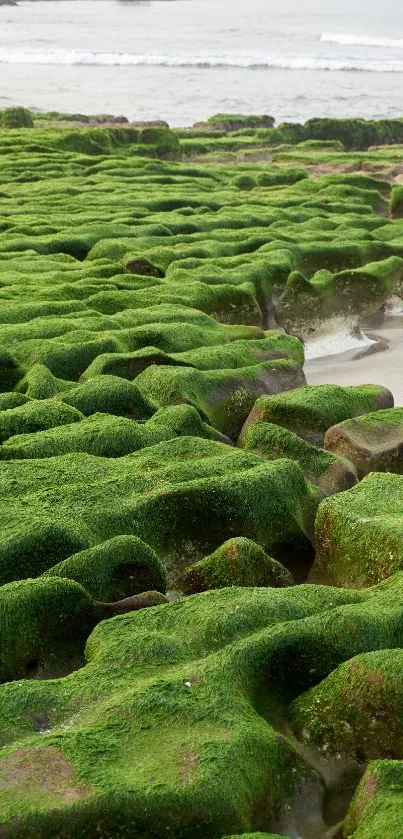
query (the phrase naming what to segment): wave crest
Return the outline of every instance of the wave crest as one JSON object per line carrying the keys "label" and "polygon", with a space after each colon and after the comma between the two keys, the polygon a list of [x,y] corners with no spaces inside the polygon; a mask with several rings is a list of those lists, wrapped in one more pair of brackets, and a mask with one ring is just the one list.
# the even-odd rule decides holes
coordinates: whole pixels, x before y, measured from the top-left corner
{"label": "wave crest", "polygon": [[322,33],[319,40],[324,43],[330,43],[345,46],[363,46],[383,48],[390,48],[403,49],[403,38],[398,39],[387,37],[377,37],[362,35],[344,34]]}
{"label": "wave crest", "polygon": [[365,72],[384,73],[403,73],[403,60],[393,59],[380,59],[376,60],[355,58],[337,59],[324,57],[290,56],[279,57],[273,56],[217,56],[157,55],[69,50],[37,51],[25,52],[0,49],[0,63],[15,64],[50,65],[125,66],[147,66],[209,68],[276,69],[304,71]]}

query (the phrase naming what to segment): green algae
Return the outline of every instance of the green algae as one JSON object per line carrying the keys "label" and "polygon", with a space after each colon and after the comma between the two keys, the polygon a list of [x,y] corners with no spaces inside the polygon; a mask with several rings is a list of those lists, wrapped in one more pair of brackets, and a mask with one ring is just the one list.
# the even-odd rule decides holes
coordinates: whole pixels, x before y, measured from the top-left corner
{"label": "green algae", "polygon": [[[1,692],[0,820],[9,837],[129,836],[216,839],[225,835],[305,835],[307,828],[295,801],[310,800],[318,835],[333,827],[322,822],[326,782],[307,756],[303,731],[308,726],[316,750],[329,743],[361,762],[374,756],[340,836],[399,835],[399,763],[384,758],[399,754],[401,611],[400,574],[370,592],[349,589],[385,579],[401,567],[401,488],[398,476],[374,476],[346,493],[355,479],[353,467],[321,446],[330,426],[360,425],[379,438],[399,427],[390,394],[381,387],[304,389],[302,343],[276,330],[278,325],[304,338],[326,328],[336,314],[353,326],[364,314],[380,312],[391,295],[402,295],[403,236],[399,219],[400,186],[391,187],[401,156],[402,121],[316,120],[274,128],[270,118],[220,117],[187,132],[123,125],[91,127],[78,115],[32,115],[36,128],[4,128],[4,111],[0,163],[0,425],[2,429],[0,492],[1,672]],[[107,602],[195,579],[198,587],[221,587],[167,605],[101,622],[118,604]],[[320,497],[329,494],[317,517],[318,552],[312,573],[348,589],[306,586],[267,588],[287,577],[277,560],[298,569],[301,552],[312,552],[314,518]],[[276,726],[280,716],[294,720],[301,745]],[[248,547],[235,564],[222,549],[242,543]],[[393,468],[394,457],[376,459],[372,450],[371,466]],[[235,442],[250,411],[240,450],[230,446],[224,432]],[[203,153],[203,160],[181,163],[179,158]],[[160,602],[151,596],[136,601],[138,607]],[[85,639],[97,623],[87,645],[88,664],[82,658]]]}
{"label": "green algae", "polygon": [[[0,558],[0,579],[7,580],[37,575],[71,554],[124,533],[138,536],[163,556],[171,574],[175,576],[181,566],[200,558],[232,536],[245,535],[270,550],[278,544],[305,542],[311,534],[316,503],[315,490],[307,484],[299,467],[291,461],[262,462],[261,458],[220,443],[193,437],[179,437],[120,458],[104,458],[81,453],[68,454],[57,458],[3,461],[0,495],[2,499]],[[86,542],[55,558],[64,540],[66,545],[80,541]],[[33,543],[39,547],[33,552]]]}
{"label": "green algae", "polygon": [[401,519],[403,511],[402,498],[402,479],[400,475],[372,473],[351,490],[324,500],[319,507],[316,523],[317,554],[312,571],[313,579],[322,579],[324,575],[335,584],[359,587],[378,582],[385,579],[401,567],[402,559],[402,540]]}
{"label": "green algae", "polygon": [[256,421],[250,425],[242,436],[241,445],[245,450],[253,452],[271,460],[286,457],[295,460],[301,468],[307,480],[317,485],[321,494],[325,496],[351,488],[358,481],[355,470],[351,463],[346,458],[346,452],[340,452],[344,457],[336,457],[330,452],[313,445],[294,432],[273,423]]}
{"label": "green algae", "polygon": [[[256,710],[263,692],[275,690],[287,702],[330,673],[338,664],[363,651],[378,649],[400,641],[401,575],[394,576],[386,586],[361,593],[313,586],[278,589],[229,588],[197,595],[158,608],[121,616],[99,623],[87,643],[87,665],[63,680],[12,682],[2,687],[3,744],[0,763],[5,774],[16,764],[21,769],[11,773],[9,783],[1,789],[3,820],[16,838],[25,830],[36,830],[38,837],[49,835],[55,826],[61,836],[94,835],[94,820],[108,836],[118,815],[122,838],[136,828],[139,835],[152,836],[169,825],[178,835],[207,837],[240,830],[268,830],[270,821],[293,794],[295,772],[321,791],[321,781],[287,741]],[[50,779],[53,772],[52,749],[68,766],[67,779],[76,778],[75,783],[61,783],[57,809]],[[37,718],[47,716],[47,730],[38,743]],[[33,777],[28,766],[47,764],[47,769]],[[161,730],[166,729],[166,750],[161,758]],[[68,791],[79,787],[83,793],[70,796]],[[30,779],[30,796],[26,794],[27,772]]]}
{"label": "green algae", "polygon": [[328,428],[345,419],[382,408],[393,407],[393,396],[387,389],[377,385],[368,385],[345,387],[334,385],[315,385],[296,389],[274,396],[263,396],[258,399],[242,430],[241,443],[247,431],[256,422],[267,422],[278,425],[292,431],[310,443],[321,446]]}
{"label": "green algae", "polygon": [[117,601],[147,591],[155,590],[165,593],[167,584],[165,567],[153,550],[138,538],[124,535],[115,537],[100,545],[75,554],[45,572],[43,577],[58,577],[70,579],[80,583],[96,601]]}
{"label": "green algae", "polygon": [[293,585],[292,575],[278,562],[265,554],[261,547],[252,541],[241,537],[231,539],[226,542],[211,555],[188,567],[185,571],[180,583],[183,591],[187,594],[234,585],[239,586],[266,586],[281,587]]}
{"label": "green algae", "polygon": [[230,443],[226,438],[202,420],[195,408],[190,405],[179,405],[160,409],[148,420],[141,422],[111,414],[95,413],[77,423],[69,424],[48,430],[15,435],[6,440],[0,448],[0,460],[30,458],[54,457],[73,452],[83,452],[102,457],[121,457],[146,447],[181,436],[190,436]]}

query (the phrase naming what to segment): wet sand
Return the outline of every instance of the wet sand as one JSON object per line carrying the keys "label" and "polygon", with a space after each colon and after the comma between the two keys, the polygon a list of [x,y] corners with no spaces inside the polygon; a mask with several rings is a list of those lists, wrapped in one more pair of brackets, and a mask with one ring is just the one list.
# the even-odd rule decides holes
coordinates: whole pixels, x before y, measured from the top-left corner
{"label": "wet sand", "polygon": [[343,385],[380,384],[390,389],[394,396],[396,406],[403,407],[403,317],[396,317],[387,321],[382,327],[368,331],[369,337],[379,339],[379,343],[361,351],[351,350],[344,353],[317,358],[307,361],[304,369],[308,384],[336,384]]}

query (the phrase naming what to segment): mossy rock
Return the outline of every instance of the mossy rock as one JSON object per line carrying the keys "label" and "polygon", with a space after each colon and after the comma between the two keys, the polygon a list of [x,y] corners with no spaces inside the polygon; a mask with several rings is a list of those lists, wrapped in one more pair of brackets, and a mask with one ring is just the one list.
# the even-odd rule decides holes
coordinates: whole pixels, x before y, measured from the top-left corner
{"label": "mossy rock", "polygon": [[403,759],[403,722],[402,707],[403,685],[403,651],[397,649],[376,651],[359,655],[342,664],[322,682],[292,703],[289,712],[294,733],[307,745],[327,757],[338,754],[362,764],[374,758],[384,758]]}
{"label": "mossy rock", "polygon": [[400,835],[403,818],[403,761],[383,760],[370,761],[355,794],[341,832],[342,839],[371,839],[375,836],[381,836],[387,839],[394,839]]}
{"label": "mossy rock", "polygon": [[245,174],[240,175],[235,178],[232,183],[235,188],[239,190],[243,190],[248,191],[253,190],[257,186],[257,182],[252,176],[245,173]]}
{"label": "mossy rock", "polygon": [[325,449],[348,459],[353,463],[360,480],[371,472],[382,472],[403,473],[403,408],[392,408],[350,419],[332,427],[326,432],[324,443]]}
{"label": "mossy rock", "polygon": [[[362,318],[381,310],[392,294],[401,293],[403,282],[403,259],[399,256],[391,256],[380,261],[374,261],[362,266],[356,267],[354,263],[361,260],[348,255],[348,249],[354,253],[354,245],[344,246],[345,254],[341,253],[337,256],[338,249],[336,243],[333,248],[334,258],[330,252],[327,259],[323,259],[324,264],[309,280],[301,270],[293,271],[288,278],[286,286],[275,306],[276,320],[288,331],[309,342],[317,334],[335,333],[338,323],[340,331],[354,328]],[[314,249],[311,255],[305,254],[299,266],[309,272],[310,267],[315,268],[322,261],[322,256],[316,261]],[[350,262],[353,266],[333,272],[334,268]]]}
{"label": "mossy rock", "polygon": [[174,367],[162,365],[153,365],[142,372],[136,379],[136,384],[141,393],[158,407],[187,402],[193,404],[199,411],[202,417],[223,434],[235,441],[257,397],[264,393],[277,393],[306,383],[302,369],[298,363],[287,359],[275,359],[252,366],[226,370],[198,370],[192,367]]}
{"label": "mossy rock", "polygon": [[368,385],[343,387],[336,385],[314,385],[300,388],[274,396],[263,396],[258,399],[242,430],[240,441],[241,446],[247,430],[256,422],[267,422],[278,425],[295,433],[307,441],[317,446],[322,446],[326,431],[338,422],[372,411],[393,407],[393,397],[390,391],[378,385]]}
{"label": "mossy rock", "polygon": [[202,420],[195,408],[190,405],[177,405],[158,410],[149,420],[142,422],[109,414],[96,413],[83,419],[78,423],[70,424],[45,431],[11,436],[0,448],[0,460],[53,457],[73,452],[84,452],[103,457],[120,457],[146,447],[181,436],[191,436],[214,440],[230,444],[230,440],[226,438]]}
{"label": "mossy rock", "polygon": [[101,544],[73,555],[45,572],[43,577],[59,577],[75,580],[97,601],[117,601],[147,591],[153,590],[165,593],[167,584],[165,567],[153,550],[138,538],[128,535],[122,535],[109,540]]}
{"label": "mossy rock", "polygon": [[[145,369],[154,364],[180,366],[188,366],[201,370],[228,369],[236,369],[257,364],[269,360],[288,359],[293,360],[302,365],[304,361],[303,345],[295,337],[271,331],[266,332],[263,339],[229,340],[224,344],[212,343],[212,335],[203,329],[206,346],[192,348],[181,352],[166,352],[155,346],[147,346],[130,353],[111,353],[99,355],[84,373],[81,382],[100,374],[110,374],[133,380]],[[168,331],[154,326],[150,341],[160,336],[168,339]],[[200,330],[194,334],[194,341],[200,340]],[[177,333],[179,325],[171,330]],[[183,330],[181,336],[183,342]]]}
{"label": "mossy rock", "polygon": [[317,486],[321,495],[326,496],[349,489],[357,483],[357,476],[354,466],[343,456],[338,457],[308,442],[294,432],[268,422],[255,421],[248,427],[242,437],[242,447],[246,450],[272,460],[283,457],[291,458],[296,461],[304,473],[306,479]]}
{"label": "mossy rock", "polygon": [[0,586],[0,650],[0,681],[37,677],[48,678],[56,674],[61,676],[84,663],[84,648],[86,640],[96,623],[110,616],[165,602],[167,598],[156,592],[148,592],[113,603],[98,602],[80,585],[71,579],[50,576],[37,579],[27,579]]}
{"label": "mossy rock", "polygon": [[18,383],[16,387],[17,393],[24,394],[31,399],[47,399],[65,391],[70,390],[76,386],[76,382],[60,379],[54,376],[46,366],[41,364],[35,364]]}
{"label": "mossy rock", "polygon": [[0,394],[0,411],[9,410],[18,407],[27,403],[31,400],[26,395],[16,392],[5,392]]}
{"label": "mossy rock", "polygon": [[393,574],[402,567],[403,559],[402,519],[403,515],[403,478],[399,475],[372,473],[356,486],[347,492],[325,499],[319,506],[316,522],[317,555],[312,570],[312,579],[332,581],[335,585],[360,587],[379,582]]}
{"label": "mossy rock", "polygon": [[[113,834],[118,820],[121,837],[132,836],[134,826],[139,836],[158,836],[167,829],[203,839],[268,829],[268,823],[287,823],[294,834],[302,836],[307,823],[296,803],[309,790],[309,819],[312,826],[312,801],[319,810],[326,791],[319,774],[312,769],[282,734],[266,721],[271,708],[275,713],[353,656],[403,643],[400,615],[403,604],[402,574],[397,574],[384,586],[362,592],[309,585],[284,589],[235,587],[206,592],[165,605],[115,617],[97,624],[86,644],[87,664],[65,679],[15,681],[0,687],[2,744],[0,772],[7,780],[2,789],[2,822],[13,839],[30,834],[45,839],[53,830],[63,839],[79,835]],[[76,583],[48,578],[49,584],[62,584],[83,591]],[[327,829],[320,814],[314,819],[318,831]],[[46,735],[38,739],[38,724],[45,727]],[[161,751],[162,731],[166,748]]]}
{"label": "mossy rock", "polygon": [[62,395],[62,402],[75,408],[86,416],[99,412],[125,416],[132,419],[147,419],[152,415],[153,411],[148,401],[139,391],[135,384],[114,376],[104,376],[97,377],[77,386],[66,394]]}
{"label": "mossy rock", "polygon": [[26,128],[32,128],[34,125],[33,117],[31,111],[22,107],[11,107],[3,110],[0,114],[0,126],[5,129]]}
{"label": "mossy rock", "polygon": [[283,587],[293,585],[293,578],[289,571],[280,563],[268,556],[259,545],[248,539],[239,537],[228,540],[211,555],[190,566],[185,571],[180,584],[186,594],[190,594],[216,588],[221,588],[227,586],[266,586]]}
{"label": "mossy rock", "polygon": [[0,546],[0,581],[39,575],[72,554],[122,534],[138,536],[164,557],[172,583],[185,566],[211,552],[229,538],[242,535],[259,543],[270,553],[279,545],[308,545],[308,538],[313,536],[313,521],[317,504],[315,489],[307,484],[297,464],[289,460],[265,461],[255,455],[218,442],[192,437],[179,437],[119,458],[104,458],[82,453],[74,453],[55,458],[3,461],[0,512],[2,535]]}
{"label": "mossy rock", "polygon": [[24,375],[24,370],[16,359],[7,349],[0,347],[0,393],[13,390],[15,386]]}
{"label": "mossy rock", "polygon": [[73,407],[53,400],[30,400],[14,407],[0,412],[0,442],[4,442],[11,436],[20,434],[29,433],[73,423],[78,423],[83,418],[83,414]]}

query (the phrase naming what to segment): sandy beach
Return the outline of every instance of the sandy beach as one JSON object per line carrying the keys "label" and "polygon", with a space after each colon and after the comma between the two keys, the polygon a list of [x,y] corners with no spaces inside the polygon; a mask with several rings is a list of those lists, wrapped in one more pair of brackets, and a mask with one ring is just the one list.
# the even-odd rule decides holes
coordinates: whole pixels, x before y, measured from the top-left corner
{"label": "sandy beach", "polygon": [[309,385],[329,383],[343,385],[357,385],[365,383],[378,383],[390,389],[394,396],[396,406],[403,406],[403,377],[402,373],[403,355],[403,316],[390,318],[379,328],[374,329],[366,333],[369,337],[379,339],[377,343],[360,350],[350,350],[344,353],[308,360],[305,365],[305,374]]}

